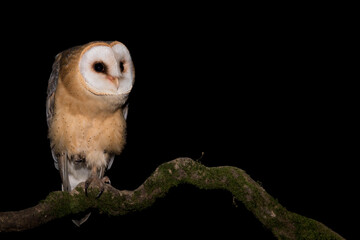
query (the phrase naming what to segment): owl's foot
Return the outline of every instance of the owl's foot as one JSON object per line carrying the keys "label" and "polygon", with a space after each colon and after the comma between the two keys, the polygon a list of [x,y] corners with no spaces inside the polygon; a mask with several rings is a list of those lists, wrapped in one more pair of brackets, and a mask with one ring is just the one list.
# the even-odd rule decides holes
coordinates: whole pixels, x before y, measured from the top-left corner
{"label": "owl's foot", "polygon": [[107,184],[111,185],[111,181],[110,181],[109,177],[105,176],[100,180],[105,184]]}
{"label": "owl's foot", "polygon": [[101,179],[100,179],[96,176],[90,176],[85,182],[85,195],[88,196],[88,190],[90,187],[91,186],[95,186],[98,190],[99,188],[99,192],[95,198],[99,198],[103,192],[105,188],[105,184],[110,184],[110,179],[106,176]]}

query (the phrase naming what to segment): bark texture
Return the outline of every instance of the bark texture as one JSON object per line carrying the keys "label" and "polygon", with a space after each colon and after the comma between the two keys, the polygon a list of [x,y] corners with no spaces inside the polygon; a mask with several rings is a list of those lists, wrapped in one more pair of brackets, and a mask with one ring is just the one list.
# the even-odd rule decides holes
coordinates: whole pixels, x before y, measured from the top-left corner
{"label": "bark texture", "polygon": [[0,232],[20,231],[33,228],[58,218],[73,214],[84,212],[89,209],[97,209],[102,213],[114,216],[124,215],[130,212],[142,210],[151,206],[157,199],[165,196],[169,189],[180,184],[190,184],[202,189],[222,189],[231,192],[236,199],[244,204],[246,208],[254,214],[257,219],[279,239],[345,239],[318,221],[291,212],[281,205],[244,171],[238,168],[229,166],[213,167],[207,167],[189,158],[179,158],[160,165],[148,179],[134,191],[118,190],[109,185],[105,189],[101,197],[97,198],[99,187],[93,184],[88,191],[88,197],[84,193],[84,184],[82,183],[70,193],[58,191],[52,192],[36,206],[20,211],[0,212]]}

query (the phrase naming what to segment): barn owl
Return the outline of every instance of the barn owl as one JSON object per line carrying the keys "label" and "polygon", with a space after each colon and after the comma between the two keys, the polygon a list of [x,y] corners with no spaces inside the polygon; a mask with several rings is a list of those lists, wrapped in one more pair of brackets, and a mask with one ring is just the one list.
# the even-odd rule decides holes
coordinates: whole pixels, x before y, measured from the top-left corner
{"label": "barn owl", "polygon": [[[58,54],[55,58],[48,84],[46,107],[48,130],[52,154],[56,168],[59,170],[62,182],[62,190],[70,192],[81,182],[85,182],[85,192],[92,183],[96,180],[103,189],[104,183],[109,183],[109,179],[104,176],[105,171],[111,167],[115,155],[119,155],[122,151],[125,143],[126,127],[126,120],[128,109],[127,99],[134,82],[134,67],[128,50],[124,44],[116,41],[112,42],[91,42],[87,44],[69,49]],[[78,225],[86,221],[87,217],[73,222]]]}

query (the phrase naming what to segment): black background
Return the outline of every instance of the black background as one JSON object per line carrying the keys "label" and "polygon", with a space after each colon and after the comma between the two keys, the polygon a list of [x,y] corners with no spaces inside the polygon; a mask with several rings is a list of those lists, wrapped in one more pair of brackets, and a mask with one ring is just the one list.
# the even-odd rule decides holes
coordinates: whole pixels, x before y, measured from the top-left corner
{"label": "black background", "polygon": [[[351,238],[351,231],[354,227],[355,183],[355,146],[355,113],[353,87],[341,69],[343,44],[341,34],[332,30],[338,28],[335,14],[326,15],[324,8],[304,8],[290,7],[285,11],[278,8],[234,6],[224,7],[215,6],[167,6],[166,11],[155,5],[151,10],[144,6],[141,14],[134,8],[120,8],[116,13],[100,8],[84,11],[66,7],[55,14],[49,13],[34,20],[34,14],[16,24],[16,16],[11,18],[12,26],[4,26],[1,53],[2,83],[2,149],[0,183],[1,188],[0,211],[18,210],[33,206],[46,197],[49,192],[59,190],[61,185],[59,173],[54,167],[47,136],[45,109],[47,83],[55,55],[68,48],[97,40],[119,40],[127,46],[132,56],[136,72],[135,84],[130,97],[127,144],[121,156],[117,157],[111,170],[107,172],[115,188],[132,190],[141,184],[161,163],[184,156],[196,159],[204,152],[201,162],[207,166],[231,165],[243,169],[255,180],[260,182],[267,191],[289,210],[316,219],[347,238]],[[203,191],[190,186],[178,186],[148,210],[120,217],[108,217],[94,213],[81,228],[76,228],[68,218],[54,221],[38,228],[14,235],[78,234],[84,236],[98,234],[121,234],[139,237],[144,234],[150,237],[170,238],[195,236],[202,237],[210,236],[228,239],[234,236],[241,236],[245,239],[273,239],[272,235],[239,203],[235,207],[231,194],[223,191]]]}

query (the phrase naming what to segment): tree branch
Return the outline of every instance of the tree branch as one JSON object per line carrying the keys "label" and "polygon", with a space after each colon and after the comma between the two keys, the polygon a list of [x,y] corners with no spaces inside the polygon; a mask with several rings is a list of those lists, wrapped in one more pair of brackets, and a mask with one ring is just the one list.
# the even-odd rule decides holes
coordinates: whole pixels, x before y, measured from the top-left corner
{"label": "tree branch", "polygon": [[113,216],[125,215],[130,212],[139,211],[149,207],[159,198],[164,197],[171,188],[183,183],[190,184],[202,189],[222,189],[231,192],[236,199],[244,204],[246,208],[254,214],[257,219],[279,239],[345,239],[318,221],[288,211],[272,197],[244,171],[235,167],[226,166],[210,168],[188,158],[177,158],[158,167],[154,172],[143,184],[133,191],[118,190],[107,184],[103,194],[97,199],[98,188],[95,186],[89,189],[87,197],[84,193],[84,183],[80,184],[71,193],[58,191],[52,192],[36,206],[20,211],[0,212],[0,232],[19,231],[33,228],[58,218],[73,214],[84,212],[89,209],[97,209],[101,212]]}

